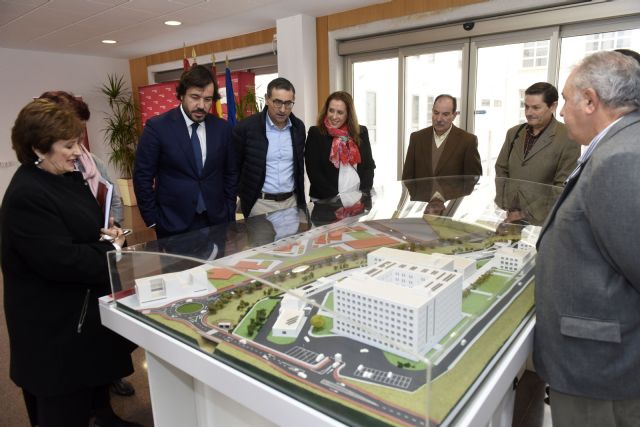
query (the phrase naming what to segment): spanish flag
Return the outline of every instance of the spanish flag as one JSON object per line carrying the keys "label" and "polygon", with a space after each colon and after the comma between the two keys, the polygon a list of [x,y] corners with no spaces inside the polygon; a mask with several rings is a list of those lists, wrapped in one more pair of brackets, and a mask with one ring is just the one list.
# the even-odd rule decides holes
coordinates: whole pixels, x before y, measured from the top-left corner
{"label": "spanish flag", "polygon": [[228,116],[227,120],[233,128],[235,125],[237,120],[236,113],[236,109],[235,98],[232,85],[231,72],[229,68],[228,56],[225,60],[226,69],[225,67],[225,83],[226,89],[227,111]]}

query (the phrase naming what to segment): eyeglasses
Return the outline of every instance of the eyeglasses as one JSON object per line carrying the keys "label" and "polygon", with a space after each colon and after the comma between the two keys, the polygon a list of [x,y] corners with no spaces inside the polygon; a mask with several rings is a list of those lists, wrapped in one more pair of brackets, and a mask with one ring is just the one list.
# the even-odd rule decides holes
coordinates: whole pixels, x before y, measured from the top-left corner
{"label": "eyeglasses", "polygon": [[283,106],[287,109],[291,109],[295,103],[294,101],[284,101],[277,99],[276,99],[271,100],[271,101],[275,107],[279,109],[283,107]]}

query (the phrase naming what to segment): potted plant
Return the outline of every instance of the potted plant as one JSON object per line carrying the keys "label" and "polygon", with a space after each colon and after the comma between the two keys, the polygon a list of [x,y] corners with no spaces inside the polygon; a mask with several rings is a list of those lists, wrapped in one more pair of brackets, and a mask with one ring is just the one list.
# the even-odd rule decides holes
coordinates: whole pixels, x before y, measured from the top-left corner
{"label": "potted plant", "polygon": [[241,120],[245,118],[262,110],[264,103],[264,99],[256,96],[254,89],[248,89],[247,92],[243,98],[238,98],[236,103],[237,105],[237,119]]}
{"label": "potted plant", "polygon": [[128,206],[136,206],[136,201],[133,189],[132,178],[136,148],[139,136],[139,131],[137,117],[138,110],[135,105],[131,91],[126,86],[123,76],[118,76],[114,74],[109,74],[106,83],[102,85],[101,92],[107,96],[111,112],[105,119],[106,126],[103,130],[105,134],[105,140],[110,148],[109,161],[119,172],[121,178],[117,180],[124,204]]}

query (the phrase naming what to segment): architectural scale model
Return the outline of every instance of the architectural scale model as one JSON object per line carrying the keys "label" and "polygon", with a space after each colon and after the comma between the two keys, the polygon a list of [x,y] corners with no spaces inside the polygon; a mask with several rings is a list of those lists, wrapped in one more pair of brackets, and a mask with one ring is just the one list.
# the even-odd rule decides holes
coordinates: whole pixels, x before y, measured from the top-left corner
{"label": "architectural scale model", "polygon": [[[519,246],[483,227],[459,226],[452,220],[430,221],[426,218],[323,226],[261,247],[251,249],[184,271],[138,278],[127,285],[137,292],[124,292],[116,299],[119,307],[155,327],[168,330],[171,337],[184,336],[184,342],[262,381],[280,384],[280,390],[350,425],[431,426],[449,424],[463,398],[533,308],[533,247],[525,242]],[[430,361],[429,384],[426,369],[424,358]],[[426,414],[425,401],[432,402]]]}

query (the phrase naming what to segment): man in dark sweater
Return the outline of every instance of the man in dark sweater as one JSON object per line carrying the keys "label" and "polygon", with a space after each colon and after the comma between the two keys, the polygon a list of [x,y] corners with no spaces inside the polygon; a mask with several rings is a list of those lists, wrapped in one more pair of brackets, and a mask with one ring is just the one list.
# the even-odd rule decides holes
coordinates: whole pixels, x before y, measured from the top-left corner
{"label": "man in dark sweater", "polygon": [[291,207],[304,207],[306,203],[304,189],[304,149],[306,133],[304,123],[291,113],[295,100],[295,88],[287,79],[279,77],[269,83],[265,97],[266,105],[262,112],[257,113],[238,123],[233,132],[233,140],[236,150],[239,175],[238,190],[242,212],[245,217],[253,216]]}

